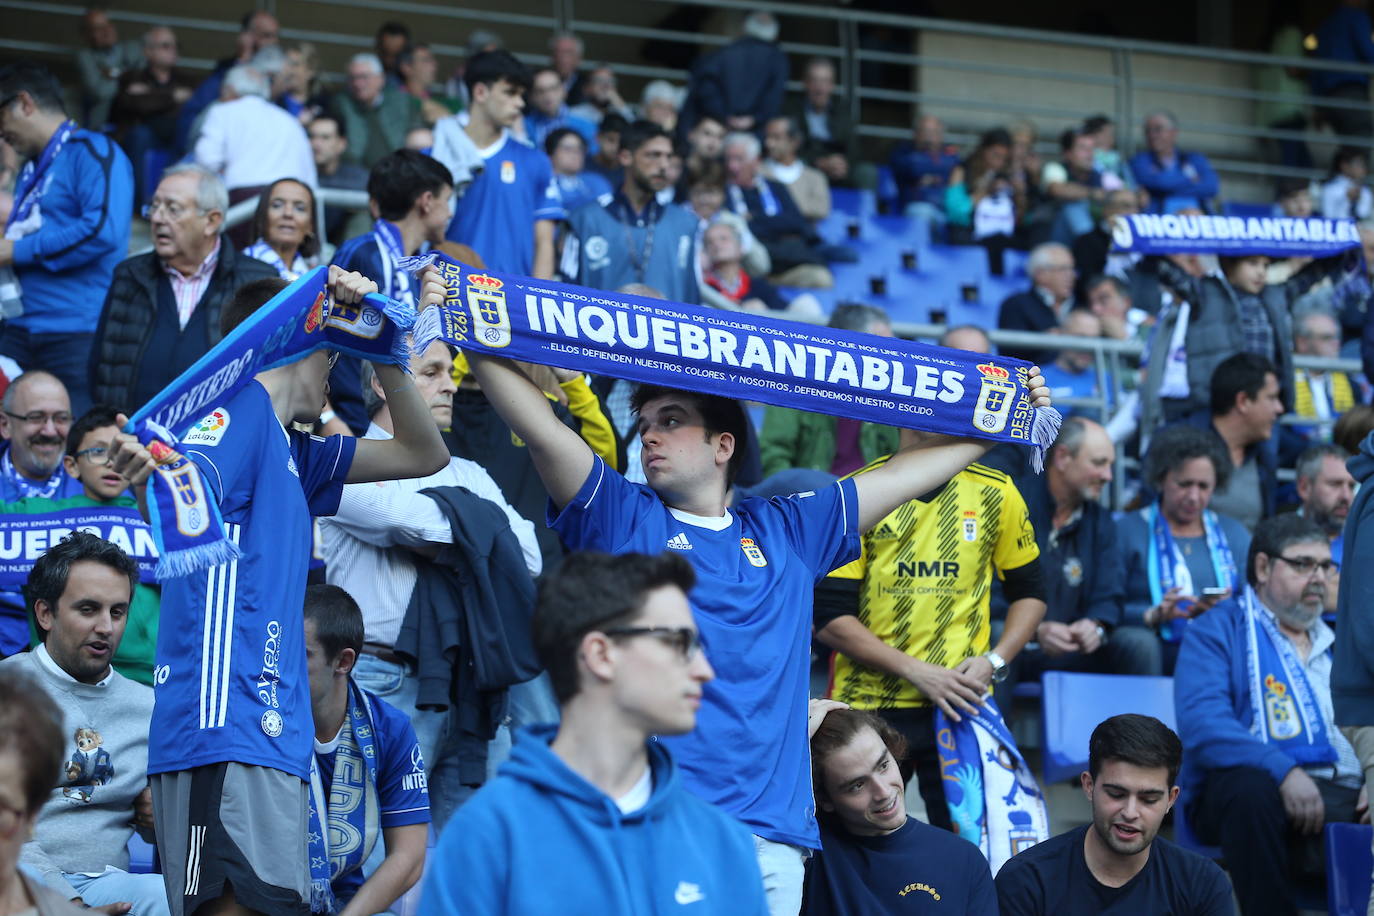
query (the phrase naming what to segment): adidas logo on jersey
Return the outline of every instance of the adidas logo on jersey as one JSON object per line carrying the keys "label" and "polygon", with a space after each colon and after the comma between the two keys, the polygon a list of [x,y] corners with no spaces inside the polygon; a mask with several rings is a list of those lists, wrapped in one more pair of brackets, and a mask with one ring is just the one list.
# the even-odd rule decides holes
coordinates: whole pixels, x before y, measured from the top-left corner
{"label": "adidas logo on jersey", "polygon": [[896,530],[890,524],[884,523],[873,531],[873,536],[877,538],[889,539],[898,537]]}
{"label": "adidas logo on jersey", "polygon": [[684,533],[680,532],[667,541],[666,547],[677,550],[692,550],[693,546]]}

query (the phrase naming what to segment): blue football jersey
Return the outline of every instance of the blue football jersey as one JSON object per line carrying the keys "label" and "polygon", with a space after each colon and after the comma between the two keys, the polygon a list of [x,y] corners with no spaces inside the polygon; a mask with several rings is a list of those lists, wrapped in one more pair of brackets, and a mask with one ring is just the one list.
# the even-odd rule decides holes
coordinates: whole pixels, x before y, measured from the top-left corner
{"label": "blue football jersey", "polygon": [[357,442],[349,436],[322,438],[285,430],[275,415],[267,390],[256,381],[200,421],[181,439],[185,455],[198,466],[221,511],[228,537],[240,547],[239,559],[163,583],[149,761],[149,773],[183,770],[223,761],[269,766],[308,779],[314,731],[305,659],[302,608],[311,549],[312,516],[335,513]]}
{"label": "blue football jersey", "polygon": [[[407,715],[370,692],[364,691],[370,706],[377,766],[377,795],[380,829],[430,823],[431,819],[424,761],[414,729]],[[326,798],[330,797],[335,767],[337,747],[325,748],[317,742],[315,746],[315,760]],[[341,906],[364,884],[365,877],[360,867],[336,877],[331,885]]]}
{"label": "blue football jersey", "polygon": [[507,133],[491,155],[484,155],[485,164],[456,205],[456,211],[447,233],[448,240],[468,245],[481,255],[487,267],[493,271],[528,276],[532,270],[534,253],[534,222],[541,220],[561,220],[566,216],[548,156]]}
{"label": "blue football jersey", "polygon": [[716,679],[706,684],[694,732],[664,739],[679,763],[686,786],[699,797],[728,811],[766,839],[812,848],[820,847],[811,782],[806,713],[814,583],[858,556],[857,498],[853,480],[842,480],[824,490],[768,500],[744,499],[719,519],[702,519],[668,508],[650,488],[629,482],[598,459],[577,496],[550,523],[571,550],[586,549],[614,553],[679,551],[693,566],[698,580],[689,598]]}

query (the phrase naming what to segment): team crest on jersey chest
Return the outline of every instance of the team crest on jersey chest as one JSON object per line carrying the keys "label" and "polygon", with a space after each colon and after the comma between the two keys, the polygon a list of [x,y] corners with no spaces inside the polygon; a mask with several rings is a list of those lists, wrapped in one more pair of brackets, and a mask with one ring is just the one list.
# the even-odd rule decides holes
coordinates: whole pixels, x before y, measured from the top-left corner
{"label": "team crest on jersey chest", "polygon": [[762,568],[768,566],[767,561],[756,541],[753,538],[743,537],[740,542],[743,553],[753,567]]}
{"label": "team crest on jersey chest", "polygon": [[973,510],[966,510],[963,514],[963,536],[966,541],[972,542],[977,539],[977,523],[976,512]]}

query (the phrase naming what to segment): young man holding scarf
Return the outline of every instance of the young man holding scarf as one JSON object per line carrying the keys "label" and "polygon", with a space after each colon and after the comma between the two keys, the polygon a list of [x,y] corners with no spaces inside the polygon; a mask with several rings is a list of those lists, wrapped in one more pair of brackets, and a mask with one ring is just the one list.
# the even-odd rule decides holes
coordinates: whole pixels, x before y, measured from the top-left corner
{"label": "young man holding scarf", "polygon": [[[315,740],[311,779],[311,854],[329,858],[330,870],[327,892],[341,916],[364,916],[385,911],[420,878],[424,862],[430,813],[424,762],[415,733],[406,714],[358,686],[351,675],[364,641],[363,611],[347,592],[335,585],[312,585],[306,589],[304,608],[305,645]],[[385,857],[370,875],[362,871],[379,839],[384,843]]]}
{"label": "young man holding scarf", "polygon": [[[443,242],[445,230],[452,215],[453,177],[442,163],[416,151],[402,149],[390,153],[376,163],[369,173],[367,191],[379,214],[371,231],[346,242],[334,254],[333,263],[348,271],[355,271],[376,280],[384,295],[413,307],[418,303],[416,277],[396,267],[397,261]],[[357,437],[364,435],[370,425],[361,388],[361,362],[354,357],[342,356],[330,373],[331,407]]]}
{"label": "young man holding scarf", "polygon": [[[425,476],[447,463],[448,455],[427,407],[403,369],[388,363],[375,366],[392,410],[396,436],[388,440],[323,439],[288,430],[289,423],[316,421],[325,402],[330,353],[316,348],[297,361],[264,370],[179,438],[185,458],[199,469],[200,482],[218,506],[227,539],[237,546],[238,558],[165,581],[162,606],[179,626],[160,628],[153,733],[176,738],[152,744],[149,762],[160,852],[173,916],[211,905],[216,913],[305,913],[328,903],[310,889],[327,881],[328,862],[306,852],[312,725],[301,613],[311,542],[311,516],[333,513],[345,483]],[[287,286],[271,277],[242,287],[221,316],[226,335]],[[120,433],[111,455],[112,466],[136,485],[145,482],[157,463],[132,433]],[[374,281],[334,266],[327,272],[335,309],[343,311],[377,289]],[[421,304],[443,301],[443,283],[433,271],[422,280]]]}
{"label": "young man holding scarf", "polygon": [[1188,818],[1201,841],[1220,844],[1244,914],[1296,914],[1294,880],[1324,875],[1320,833],[1325,822],[1368,820],[1367,800],[1361,766],[1351,745],[1334,724],[1331,686],[1333,631],[1321,620],[1327,575],[1334,569],[1327,535],[1309,519],[1288,513],[1259,523],[1253,535],[1247,563],[1248,588],[1191,623],[1182,642],[1174,684],[1177,718],[1186,758],[1180,779]]}
{"label": "young man holding scarf", "polygon": [[[571,549],[595,549],[614,553],[680,551],[696,568],[698,588],[691,593],[696,619],[712,652],[718,678],[705,690],[702,712],[694,732],[666,740],[681,763],[687,788],[744,821],[753,832],[772,914],[794,916],[799,911],[805,851],[820,846],[810,782],[805,721],[814,582],[858,555],[858,536],[901,504],[940,485],[989,450],[987,441],[926,434],[876,469],[825,489],[771,501],[748,499],[727,508],[726,495],[740,461],[748,421],[738,404],[713,395],[641,385],[634,395],[647,487],[631,484],[599,459],[578,435],[557,420],[543,392],[508,362],[470,349],[469,362],[486,395],[528,449],[551,498],[551,524]],[[1049,396],[1036,369],[1028,381],[1034,406],[1048,405]]]}
{"label": "young man holding scarf", "polygon": [[5,320],[0,336],[0,352],[28,370],[45,369],[64,381],[77,412],[89,407],[87,370],[94,330],[115,266],[127,256],[133,201],[133,170],[123,151],[108,137],[82,129],[64,112],[61,87],[46,69],[31,63],[17,63],[0,70],[0,135],[26,162],[16,181],[14,201],[0,244],[0,310]]}

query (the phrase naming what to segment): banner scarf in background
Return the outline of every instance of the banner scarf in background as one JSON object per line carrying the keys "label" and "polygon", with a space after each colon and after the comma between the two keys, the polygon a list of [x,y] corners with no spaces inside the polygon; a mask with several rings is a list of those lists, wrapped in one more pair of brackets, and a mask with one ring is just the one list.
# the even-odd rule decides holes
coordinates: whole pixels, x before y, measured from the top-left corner
{"label": "banner scarf in background", "polygon": [[47,550],[75,531],[87,531],[116,544],[138,564],[141,582],[151,585],[156,584],[155,572],[158,560],[155,543],[150,527],[139,513],[135,500],[130,497],[121,497],[103,504],[80,495],[59,499],[30,497],[0,505],[0,593],[20,593],[26,584],[35,563]]}
{"label": "banner scarf in background", "polygon": [[982,849],[994,876],[1008,859],[1027,848],[1050,838],[1048,815],[1041,790],[1009,732],[995,702],[989,697],[975,715],[964,713],[960,722],[951,722],[938,707],[935,716],[936,743],[940,761],[944,792],[952,821],[959,834]]}
{"label": "banner scarf in background", "polygon": [[194,464],[173,448],[190,431],[212,432],[215,418],[209,413],[250,383],[257,373],[292,363],[321,348],[372,361],[397,365],[409,371],[409,348],[405,332],[415,323],[413,308],[375,294],[351,305],[337,304],[327,292],[328,266],[320,266],[301,277],[272,298],[133,415],[125,429],[146,445],[158,465],[146,491],[150,518],[159,555],[158,579],[168,579],[229,561],[238,555],[238,549],[224,536],[219,511]]}
{"label": "banner scarf in background", "polygon": [[1359,231],[1354,220],[1348,219],[1157,214],[1134,214],[1115,218],[1112,227],[1113,251],[1152,255],[1179,253],[1210,254],[1234,257],[1261,255],[1277,258],[1303,257],[1326,258],[1352,250],[1363,260]]}
{"label": "banner scarf in background", "polygon": [[444,304],[421,314],[412,333],[417,353],[437,339],[467,349],[502,357],[670,387],[945,434],[1032,445],[1032,464],[1040,471],[1044,452],[1057,436],[1060,415],[1051,408],[1031,408],[1028,385],[1030,363],[1021,360],[967,352],[750,314],[746,316],[710,308],[475,270],[434,252],[405,262],[413,270],[434,260],[449,287]]}

